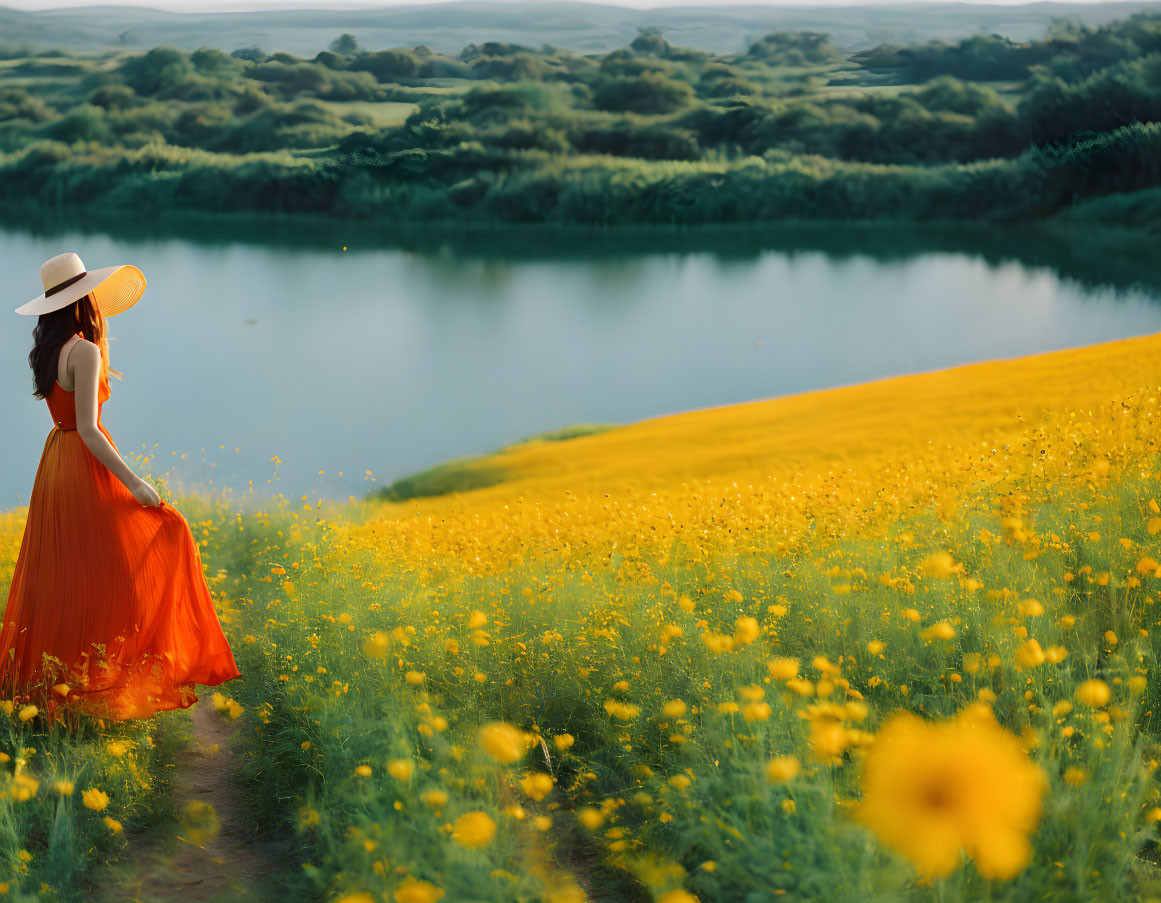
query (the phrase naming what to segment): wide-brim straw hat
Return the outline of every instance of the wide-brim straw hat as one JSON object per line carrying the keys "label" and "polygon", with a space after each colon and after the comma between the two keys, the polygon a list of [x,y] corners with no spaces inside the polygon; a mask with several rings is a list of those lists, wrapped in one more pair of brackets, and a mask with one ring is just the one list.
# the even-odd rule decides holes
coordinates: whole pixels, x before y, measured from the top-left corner
{"label": "wide-brim straw hat", "polygon": [[77,253],[66,252],[46,261],[40,268],[41,279],[45,289],[44,293],[15,309],[15,313],[30,316],[45,314],[68,306],[91,292],[98,308],[104,317],[110,317],[129,309],[140,299],[146,286],[144,275],[136,266],[124,264],[88,271]]}

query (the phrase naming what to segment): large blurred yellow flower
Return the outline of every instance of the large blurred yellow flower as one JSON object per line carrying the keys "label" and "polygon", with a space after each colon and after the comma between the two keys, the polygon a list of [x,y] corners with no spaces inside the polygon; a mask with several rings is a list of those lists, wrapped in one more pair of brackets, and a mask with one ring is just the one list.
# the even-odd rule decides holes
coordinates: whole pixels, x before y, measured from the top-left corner
{"label": "large blurred yellow flower", "polygon": [[391,642],[388,634],[383,631],[377,631],[365,639],[363,645],[363,652],[366,657],[370,659],[376,660],[384,658]]}
{"label": "large blurred yellow flower", "polygon": [[421,798],[425,803],[433,808],[439,808],[443,806],[448,802],[449,796],[447,792],[438,788],[434,788],[428,790],[421,794]]}
{"label": "large blurred yellow flower", "polygon": [[773,783],[779,783],[793,779],[800,773],[801,767],[799,760],[793,756],[777,756],[766,763],[766,777]]}
{"label": "large blurred yellow flower", "polygon": [[1018,737],[999,726],[987,705],[975,704],[963,710],[954,720],[932,724],[906,712],[898,712],[883,727],[865,757],[862,779],[862,799],[856,814],[861,822],[875,831],[881,841],[905,855],[924,876],[946,876],[961,865],[961,850],[974,859],[978,871],[985,877],[1007,879],[1017,874],[1030,861],[1031,849],[1027,834],[1034,830],[1041,815],[1041,797],[1048,783],[1041,769],[1027,758]]}
{"label": "large blurred yellow flower", "polygon": [[1111,692],[1107,683],[1100,679],[1089,679],[1078,686],[1075,694],[1078,701],[1093,708],[1099,708],[1107,705],[1111,697]]}
{"label": "large blurred yellow flower", "polygon": [[487,753],[502,764],[510,764],[523,757],[528,749],[527,733],[506,722],[490,722],[483,725],[478,734],[481,745]]}
{"label": "large blurred yellow flower", "polygon": [[663,894],[658,898],[657,903],[698,903],[698,898],[692,894],[682,889],[674,889]]}
{"label": "large blurred yellow flower", "polygon": [[664,718],[679,718],[685,715],[687,711],[687,705],[682,699],[675,699],[667,702],[662,706],[661,713]]}
{"label": "large blurred yellow flower", "polygon": [[768,667],[770,674],[774,679],[784,681],[793,679],[797,676],[799,664],[797,659],[782,657],[772,659],[768,663]]}
{"label": "large blurred yellow flower", "polygon": [[39,781],[28,772],[18,771],[13,776],[10,791],[13,798],[18,802],[24,802],[35,796],[39,787]]}
{"label": "large blurred yellow flower", "polygon": [[943,640],[947,640],[952,639],[955,635],[954,627],[947,621],[943,620],[935,624],[924,630],[921,634],[922,638],[926,640],[938,639]]}
{"label": "large blurred yellow flower", "polygon": [[409,877],[398,886],[393,895],[396,903],[435,903],[444,896],[444,890],[428,882]]}
{"label": "large blurred yellow flower", "polygon": [[920,573],[926,576],[941,578],[946,578],[957,572],[961,566],[957,564],[950,553],[945,551],[938,551],[929,555],[920,562],[919,567]]}
{"label": "large blurred yellow flower", "polygon": [[462,845],[469,848],[477,848],[485,846],[492,840],[497,826],[492,818],[482,811],[474,811],[466,813],[458,818],[454,824],[452,836]]}
{"label": "large blurred yellow flower", "polygon": [[755,618],[748,616],[742,616],[737,619],[735,623],[735,630],[733,638],[736,645],[747,645],[755,641],[760,636],[761,630],[759,623]]}
{"label": "large blurred yellow flower", "polygon": [[551,792],[554,784],[553,778],[548,774],[541,772],[533,772],[524,776],[521,782],[521,787],[528,796],[534,800],[540,801]]}

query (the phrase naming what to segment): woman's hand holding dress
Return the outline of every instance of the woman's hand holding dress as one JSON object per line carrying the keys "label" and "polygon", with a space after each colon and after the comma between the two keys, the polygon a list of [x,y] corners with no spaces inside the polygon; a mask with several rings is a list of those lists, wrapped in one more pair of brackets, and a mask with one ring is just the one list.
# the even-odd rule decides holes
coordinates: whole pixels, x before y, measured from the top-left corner
{"label": "woman's hand holding dress", "polygon": [[86,341],[79,341],[69,356],[68,363],[74,365],[75,397],[77,430],[89,451],[109,469],[144,506],[157,506],[160,502],[160,496],[152,486],[132,471],[98,426],[99,410],[98,399],[101,363],[100,349],[94,344]]}

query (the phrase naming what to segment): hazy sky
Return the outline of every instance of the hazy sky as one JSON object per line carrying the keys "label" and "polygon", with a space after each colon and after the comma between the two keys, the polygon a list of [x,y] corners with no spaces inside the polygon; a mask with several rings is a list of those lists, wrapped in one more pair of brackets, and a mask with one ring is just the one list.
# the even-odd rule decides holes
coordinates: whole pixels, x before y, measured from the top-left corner
{"label": "hazy sky", "polygon": [[[344,9],[377,8],[392,6],[431,5],[449,0],[356,0],[333,3],[322,0],[106,0],[99,2],[80,3],[75,0],[0,0],[0,5],[26,10],[56,9],[79,6],[104,5],[142,6],[181,12],[197,12],[300,8],[323,9]],[[908,0],[721,0],[717,2],[713,0],[595,0],[602,3],[643,8],[663,6],[696,6],[777,5],[800,6],[840,5],[908,2]],[[1029,0],[982,0],[992,5],[1019,5]],[[1057,2],[1098,2],[1098,0],[1057,0]],[[910,0],[910,2],[947,2],[947,0]]]}

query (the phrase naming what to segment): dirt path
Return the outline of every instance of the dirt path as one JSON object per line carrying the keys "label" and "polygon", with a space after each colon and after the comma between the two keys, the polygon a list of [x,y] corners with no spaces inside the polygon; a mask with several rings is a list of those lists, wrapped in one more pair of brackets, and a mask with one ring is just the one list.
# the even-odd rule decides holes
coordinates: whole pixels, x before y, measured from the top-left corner
{"label": "dirt path", "polygon": [[241,900],[266,901],[271,877],[289,866],[286,858],[270,846],[250,839],[241,814],[242,802],[230,781],[233,753],[229,745],[236,724],[216,711],[207,692],[191,709],[193,733],[192,743],[175,760],[176,776],[174,794],[181,824],[175,846],[146,837],[133,839],[122,878],[102,896],[103,903],[161,903],[167,901],[212,901],[218,903]]}

